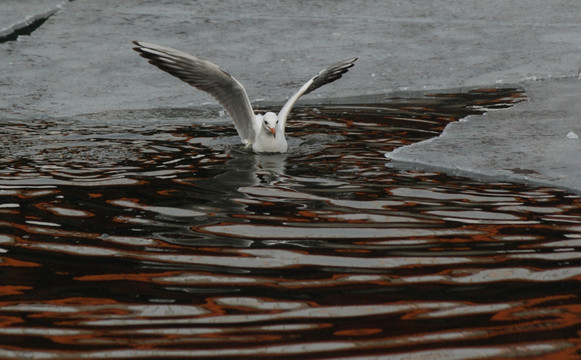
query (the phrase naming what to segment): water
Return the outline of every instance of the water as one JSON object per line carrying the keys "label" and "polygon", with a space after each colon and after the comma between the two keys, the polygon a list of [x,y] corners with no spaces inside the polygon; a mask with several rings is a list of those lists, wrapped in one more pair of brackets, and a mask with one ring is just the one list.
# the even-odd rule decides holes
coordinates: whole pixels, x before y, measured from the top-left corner
{"label": "water", "polygon": [[521,88],[487,89],[345,104],[299,107],[289,122],[289,154],[257,155],[243,149],[227,117],[218,117],[216,109],[163,109],[147,111],[116,111],[61,119],[41,118],[28,122],[3,120],[0,180],[0,358],[63,359],[275,358],[281,359],[355,358],[360,359],[497,359],[501,358],[572,359],[579,357],[579,280],[581,276],[581,198],[559,189],[507,183],[486,183],[442,174],[399,170],[386,165],[385,153],[397,147],[436,136],[451,121],[488,109],[508,107],[524,98]]}

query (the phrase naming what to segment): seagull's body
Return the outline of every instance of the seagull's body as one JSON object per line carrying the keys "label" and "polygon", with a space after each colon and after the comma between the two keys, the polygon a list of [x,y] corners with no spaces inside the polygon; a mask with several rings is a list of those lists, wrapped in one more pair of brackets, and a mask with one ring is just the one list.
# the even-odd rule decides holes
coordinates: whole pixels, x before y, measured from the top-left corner
{"label": "seagull's body", "polygon": [[320,72],[301,87],[285,104],[278,114],[271,112],[255,115],[245,89],[236,79],[216,65],[181,51],[150,43],[133,41],[136,46],[134,50],[138,52],[152,64],[187,83],[213,96],[224,108],[232,118],[238,133],[246,147],[250,147],[256,152],[285,153],[288,147],[285,135],[286,120],[291,109],[301,96],[338,79],[352,67],[357,58],[347,59],[329,67]]}

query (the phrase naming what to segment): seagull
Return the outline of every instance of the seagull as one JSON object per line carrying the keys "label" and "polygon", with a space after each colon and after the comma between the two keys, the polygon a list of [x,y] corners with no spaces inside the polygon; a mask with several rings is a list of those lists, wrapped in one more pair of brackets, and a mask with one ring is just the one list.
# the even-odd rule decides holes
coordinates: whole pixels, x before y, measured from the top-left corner
{"label": "seagull", "polygon": [[163,46],[139,41],[133,41],[134,49],[143,57],[149,60],[149,63],[189,84],[213,96],[223,107],[232,119],[243,144],[257,153],[286,153],[288,146],[285,136],[285,127],[288,115],[291,109],[300,97],[338,79],[352,67],[357,58],[352,58],[341,61],[321,71],[304,84],[294,95],[289,98],[278,114],[271,112],[255,115],[247,94],[241,83],[228,73],[215,64],[178,50]]}

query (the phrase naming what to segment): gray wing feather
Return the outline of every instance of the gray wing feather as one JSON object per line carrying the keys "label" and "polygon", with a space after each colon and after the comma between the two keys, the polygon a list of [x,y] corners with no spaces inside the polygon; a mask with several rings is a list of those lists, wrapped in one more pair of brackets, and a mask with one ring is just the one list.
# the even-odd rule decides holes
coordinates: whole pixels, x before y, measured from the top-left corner
{"label": "gray wing feather", "polygon": [[288,115],[290,111],[296,102],[301,96],[317,89],[324,85],[340,79],[344,73],[346,73],[354,64],[357,58],[351,58],[339,62],[324,69],[302,86],[285,104],[279,113],[279,119],[282,123],[282,128],[284,129]]}
{"label": "gray wing feather", "polygon": [[307,94],[327,84],[335,81],[341,78],[344,73],[348,72],[349,68],[353,67],[355,62],[358,58],[350,58],[337,63],[327,68],[322,71],[312,79],[313,81],[303,94]]}
{"label": "gray wing feather", "polygon": [[254,141],[255,135],[254,113],[246,92],[243,86],[232,76],[214,64],[178,50],[150,43],[133,41],[137,47],[132,48],[149,61],[149,63],[189,84],[211,95],[221,104],[231,117],[242,140],[245,144]]}

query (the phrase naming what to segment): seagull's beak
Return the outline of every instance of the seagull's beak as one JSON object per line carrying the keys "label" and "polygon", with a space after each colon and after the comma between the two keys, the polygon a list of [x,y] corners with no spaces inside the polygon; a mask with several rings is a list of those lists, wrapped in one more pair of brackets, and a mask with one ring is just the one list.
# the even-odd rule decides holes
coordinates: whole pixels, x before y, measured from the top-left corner
{"label": "seagull's beak", "polygon": [[273,127],[268,127],[268,129],[272,134],[275,138],[276,135],[276,129]]}

